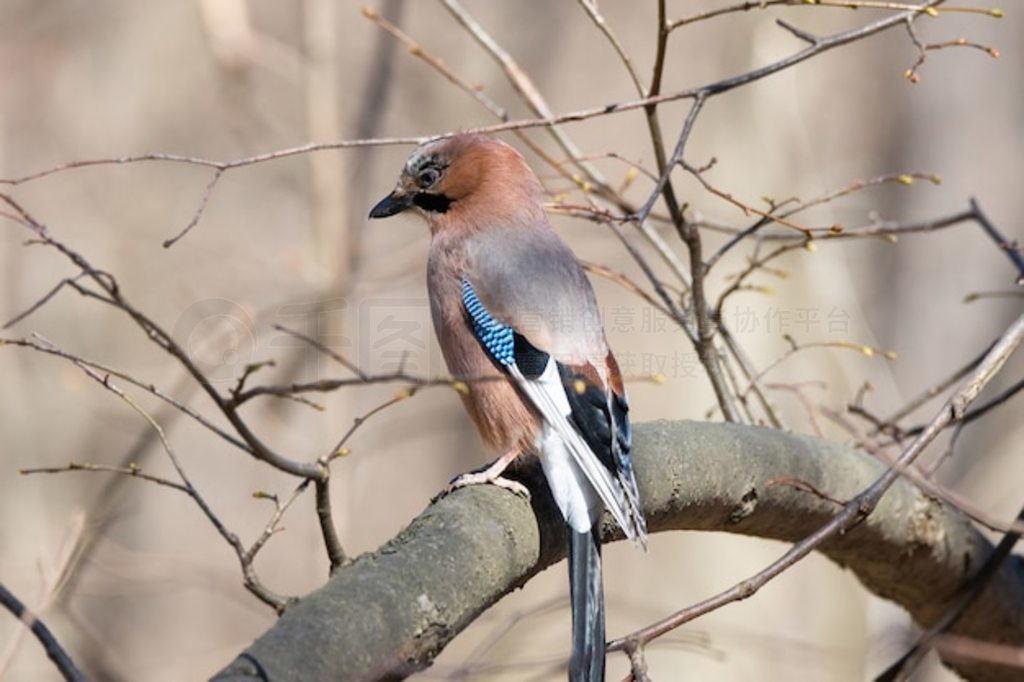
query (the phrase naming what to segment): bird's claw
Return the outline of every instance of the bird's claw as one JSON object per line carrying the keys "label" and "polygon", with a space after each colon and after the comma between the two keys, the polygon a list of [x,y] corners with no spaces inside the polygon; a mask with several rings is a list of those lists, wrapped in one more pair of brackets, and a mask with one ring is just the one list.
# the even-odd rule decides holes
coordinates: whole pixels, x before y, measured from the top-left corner
{"label": "bird's claw", "polygon": [[526,486],[518,482],[486,470],[466,473],[458,476],[450,482],[446,494],[458,489],[474,485],[489,484],[494,485],[509,491],[527,500],[530,500],[530,493]]}

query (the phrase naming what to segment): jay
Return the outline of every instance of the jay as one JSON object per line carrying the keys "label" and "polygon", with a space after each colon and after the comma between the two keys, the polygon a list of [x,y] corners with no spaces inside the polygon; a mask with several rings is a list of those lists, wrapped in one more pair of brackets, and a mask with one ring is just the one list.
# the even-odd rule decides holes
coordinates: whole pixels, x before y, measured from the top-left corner
{"label": "jay", "polygon": [[395,190],[373,207],[369,218],[383,218],[410,210],[425,218],[431,233],[427,278],[433,325],[450,372],[469,386],[461,400],[486,443],[504,454],[486,469],[456,478],[453,487],[486,482],[513,488],[521,487],[500,475],[520,455],[539,457],[545,477],[568,528],[570,585],[573,631],[569,678],[588,681],[604,679],[605,639],[600,547],[600,516],[606,508],[628,538],[645,546],[647,533],[630,458],[631,436],[627,401],[619,368],[607,344],[592,286],[574,255],[553,230],[545,216],[541,183],[518,151],[493,137],[474,134],[459,134],[420,145],[408,158]]}

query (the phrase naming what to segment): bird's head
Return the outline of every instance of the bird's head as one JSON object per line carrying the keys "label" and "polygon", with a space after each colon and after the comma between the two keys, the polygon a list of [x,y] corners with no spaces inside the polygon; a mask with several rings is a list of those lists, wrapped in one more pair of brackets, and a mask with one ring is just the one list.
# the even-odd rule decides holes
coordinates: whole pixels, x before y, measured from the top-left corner
{"label": "bird's head", "polygon": [[542,190],[538,179],[517,150],[496,138],[477,134],[459,134],[425,143],[416,148],[407,160],[395,189],[372,208],[369,218],[384,218],[410,210],[424,216],[434,231],[448,225],[471,225],[483,222],[493,223],[523,212],[542,212]]}

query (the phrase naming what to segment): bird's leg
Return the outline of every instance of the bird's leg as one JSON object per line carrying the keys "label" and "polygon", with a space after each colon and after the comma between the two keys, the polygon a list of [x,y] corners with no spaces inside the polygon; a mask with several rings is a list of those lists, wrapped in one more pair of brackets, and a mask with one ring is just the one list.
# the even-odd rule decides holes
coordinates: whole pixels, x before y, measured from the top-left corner
{"label": "bird's leg", "polygon": [[529,499],[530,493],[524,485],[516,481],[506,478],[501,475],[520,453],[519,449],[511,449],[496,459],[493,463],[482,469],[460,475],[451,481],[448,488],[449,492],[467,486],[483,484],[492,484],[510,491],[525,498]]}

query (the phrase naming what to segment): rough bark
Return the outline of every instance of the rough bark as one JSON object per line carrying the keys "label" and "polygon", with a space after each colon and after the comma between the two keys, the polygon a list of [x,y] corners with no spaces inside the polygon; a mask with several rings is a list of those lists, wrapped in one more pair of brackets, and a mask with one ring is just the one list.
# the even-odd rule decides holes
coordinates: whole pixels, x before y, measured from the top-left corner
{"label": "rough bark", "polygon": [[[496,487],[478,485],[436,500],[402,532],[377,551],[363,555],[285,613],[280,620],[215,677],[219,680],[351,680],[400,678],[426,667],[451,639],[497,600],[566,554],[561,522],[539,477],[539,467],[526,467],[521,475],[534,492],[531,503]],[[655,422],[635,426],[635,467],[650,530],[716,530],[786,541],[798,541],[828,520],[836,505],[811,493],[767,482],[780,478],[798,478],[835,499],[846,500],[871,483],[884,469],[877,461],[843,445],[757,427],[686,422]],[[900,480],[864,524],[823,544],[821,553],[852,571],[869,591],[901,604],[919,624],[927,626],[942,614],[965,578],[993,549],[965,516]],[[1019,557],[1012,556],[953,628],[955,634],[1024,647],[1024,574]],[[946,662],[970,680],[1020,679],[1021,670],[968,661]],[[606,523],[606,541],[618,537]]]}

